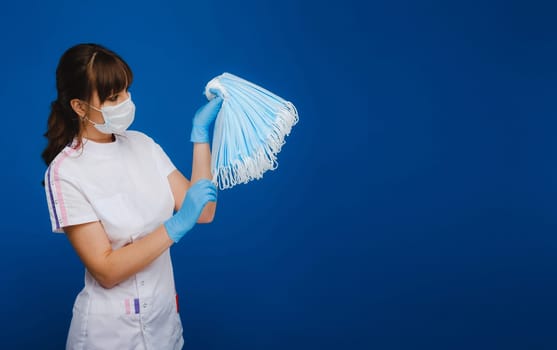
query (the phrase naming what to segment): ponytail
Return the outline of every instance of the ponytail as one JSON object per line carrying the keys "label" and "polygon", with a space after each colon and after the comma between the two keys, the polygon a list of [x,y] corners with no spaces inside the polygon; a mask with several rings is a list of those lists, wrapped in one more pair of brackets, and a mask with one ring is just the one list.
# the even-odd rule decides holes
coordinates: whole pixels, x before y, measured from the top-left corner
{"label": "ponytail", "polygon": [[66,146],[72,142],[79,132],[79,117],[73,110],[69,104],[69,100],[64,104],[58,99],[51,103],[51,111],[48,120],[46,133],[43,135],[48,139],[48,144],[42,153],[42,157],[47,166],[50,164],[57,154],[61,152]]}

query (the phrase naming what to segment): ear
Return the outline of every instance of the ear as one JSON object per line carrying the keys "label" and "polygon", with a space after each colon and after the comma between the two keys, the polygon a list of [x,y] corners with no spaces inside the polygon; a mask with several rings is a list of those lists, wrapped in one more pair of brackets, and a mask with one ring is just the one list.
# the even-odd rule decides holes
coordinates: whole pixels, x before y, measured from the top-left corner
{"label": "ear", "polygon": [[70,102],[70,104],[75,113],[81,117],[82,118],[86,116],[87,112],[86,106],[84,102],[78,99],[72,99]]}

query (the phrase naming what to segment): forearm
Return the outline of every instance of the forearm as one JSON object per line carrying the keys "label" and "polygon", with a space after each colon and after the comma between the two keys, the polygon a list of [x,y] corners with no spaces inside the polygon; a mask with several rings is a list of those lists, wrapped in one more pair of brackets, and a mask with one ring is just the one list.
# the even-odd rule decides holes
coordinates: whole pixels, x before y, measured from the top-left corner
{"label": "forearm", "polygon": [[[197,110],[192,121],[192,131],[190,139],[194,144],[193,151],[193,162],[192,167],[191,182],[195,184],[201,179],[205,179],[212,180],[211,167],[210,137],[209,130],[211,124],[215,121],[223,102],[220,92],[216,91],[210,91],[217,96],[209,101],[209,102]],[[201,214],[198,219],[197,223],[207,223],[213,220],[216,209],[216,197],[215,200],[208,203],[203,209]]]}
{"label": "forearm", "polygon": [[[211,167],[211,155],[209,143],[193,143],[193,159],[191,179],[191,183],[194,183],[201,179],[207,179],[212,180]],[[213,220],[216,210],[216,202],[209,202],[204,208],[201,214],[198,222],[201,223],[211,222]]]}
{"label": "forearm", "polygon": [[211,169],[211,156],[210,147],[209,143],[193,143],[193,158],[191,178],[191,182],[194,183],[200,179],[204,178],[212,180]]}
{"label": "forearm", "polygon": [[174,243],[167,233],[165,228],[162,224],[155,231],[140,239],[117,250],[112,250],[107,254],[103,270],[105,274],[101,274],[97,279],[102,279],[101,284],[107,288],[110,288],[119,283],[125,280],[144,269],[156,259]]}

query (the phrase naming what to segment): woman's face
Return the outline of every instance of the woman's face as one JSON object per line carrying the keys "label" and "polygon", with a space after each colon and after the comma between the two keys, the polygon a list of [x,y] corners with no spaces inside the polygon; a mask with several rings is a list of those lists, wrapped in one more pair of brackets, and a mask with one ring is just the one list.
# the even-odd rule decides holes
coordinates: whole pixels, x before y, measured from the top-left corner
{"label": "woman's face", "polygon": [[[92,95],[91,100],[88,102],[89,106],[95,107],[96,109],[88,107],[86,117],[93,122],[99,124],[104,124],[105,122],[101,112],[96,110],[97,109],[101,110],[102,107],[118,105],[130,97],[127,89],[117,92],[110,96],[101,105],[100,99],[96,90]],[[95,141],[99,141],[101,142],[106,141],[108,142],[112,140],[112,135],[107,135],[100,132],[91,123],[87,122],[87,123],[82,124],[85,137]]]}
{"label": "woman's face", "polygon": [[[94,107],[99,110],[103,107],[108,106],[112,106],[117,105],[123,102],[129,98],[129,93],[126,88],[122,91],[115,93],[107,98],[101,105],[100,100],[97,92],[95,91],[92,96],[91,100],[89,101],[89,105]],[[104,120],[101,112],[89,107],[88,114],[89,119],[96,123],[103,124]]]}

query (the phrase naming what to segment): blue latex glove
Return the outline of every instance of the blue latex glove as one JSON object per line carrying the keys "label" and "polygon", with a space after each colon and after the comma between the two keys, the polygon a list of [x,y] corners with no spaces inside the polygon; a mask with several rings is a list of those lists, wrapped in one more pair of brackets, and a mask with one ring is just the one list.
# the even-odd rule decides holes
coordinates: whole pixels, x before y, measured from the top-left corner
{"label": "blue latex glove", "polygon": [[199,143],[207,143],[210,141],[209,130],[211,123],[215,120],[218,113],[221,107],[223,100],[220,91],[213,89],[209,89],[210,92],[217,96],[211,100],[206,104],[197,110],[193,119],[193,124],[190,141],[192,142]]}
{"label": "blue latex glove", "polygon": [[216,201],[217,197],[217,190],[214,184],[209,179],[201,179],[192,185],[187,192],[180,210],[164,223],[164,225],[170,238],[177,243],[187,232],[193,228],[199,217],[205,205],[210,201]]}

